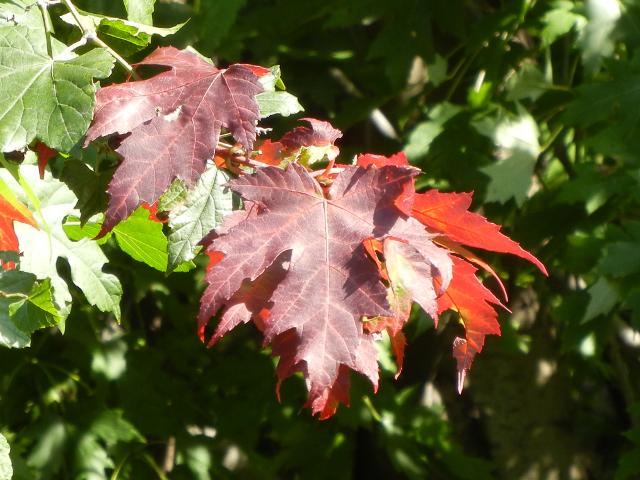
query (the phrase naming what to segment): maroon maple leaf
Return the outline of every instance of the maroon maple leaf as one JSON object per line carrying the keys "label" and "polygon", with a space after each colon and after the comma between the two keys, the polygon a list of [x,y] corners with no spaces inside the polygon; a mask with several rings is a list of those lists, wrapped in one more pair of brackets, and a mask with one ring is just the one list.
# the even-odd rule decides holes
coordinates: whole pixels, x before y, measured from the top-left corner
{"label": "maroon maple leaf", "polygon": [[342,132],[334,127],[328,122],[312,118],[304,118],[300,121],[305,121],[309,123],[309,127],[305,126],[297,127],[286,133],[279,141],[285,148],[290,153],[296,152],[303,147],[326,147],[327,158],[335,159],[339,153],[339,149],[334,144],[336,140],[342,137]]}
{"label": "maroon maple leaf", "polygon": [[[389,235],[421,244],[415,247],[415,256],[426,262],[431,261],[431,238],[415,220],[406,218],[395,205],[395,201],[415,175],[415,169],[392,166],[377,168],[347,167],[326,191],[300,165],[292,164],[285,170],[267,167],[229,182],[229,186],[251,204],[241,221],[234,215],[219,230],[208,249],[225,255],[207,274],[208,287],[202,297],[199,318],[201,333],[211,317],[222,309],[221,319],[211,343],[238,324],[253,318],[280,357],[278,374],[281,379],[296,371],[304,372],[309,393],[309,406],[323,418],[330,416],[339,402],[346,403],[350,369],[364,374],[376,387],[378,378],[377,357],[372,336],[363,331],[362,317],[392,316],[387,297],[387,288],[382,282],[375,263],[366,255],[363,242],[370,238],[382,238]],[[426,309],[436,312],[435,295]],[[441,256],[432,265],[439,273]]]}
{"label": "maroon maple leaf", "polygon": [[97,104],[93,122],[87,133],[85,144],[101,136],[130,133],[116,150],[124,159],[116,171],[108,189],[110,200],[101,234],[106,233],[117,223],[127,217],[143,202],[153,204],[177,176],[191,185],[205,169],[206,161],[214,155],[222,127],[227,128],[238,142],[247,150],[251,150],[256,137],[255,127],[259,116],[259,110],[255,97],[262,89],[257,76],[246,66],[234,65],[226,69],[219,69],[194,54],[171,47],[161,47],[137,65],[168,66],[168,70],[148,79],[109,86],[99,90],[96,97]]}

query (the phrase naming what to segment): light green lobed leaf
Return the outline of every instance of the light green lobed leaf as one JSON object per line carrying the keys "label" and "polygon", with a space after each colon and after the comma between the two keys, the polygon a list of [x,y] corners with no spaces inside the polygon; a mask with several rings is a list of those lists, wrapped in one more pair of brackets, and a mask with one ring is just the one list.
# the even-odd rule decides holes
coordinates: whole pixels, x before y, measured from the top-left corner
{"label": "light green lobed leaf", "polygon": [[63,221],[68,216],[78,216],[80,212],[74,207],[78,199],[65,184],[55,179],[46,171],[44,180],[40,180],[37,166],[28,165],[20,168],[21,177],[29,185],[39,205],[34,205],[32,197],[28,197],[9,173],[5,170],[0,171],[0,177],[13,188],[20,200],[32,210],[38,223],[38,228],[16,222],[15,228],[23,254],[20,265],[20,270],[32,273],[39,279],[49,278],[54,291],[53,300],[62,317],[66,317],[70,311],[72,298],[68,286],[57,270],[57,262],[60,257],[66,259],[69,264],[73,283],[80,288],[90,303],[105,312],[111,312],[120,320],[120,299],[122,295],[122,287],[116,276],[101,271],[108,260],[96,242],[86,238],[76,241],[69,239],[63,228]]}
{"label": "light green lobed leaf", "polygon": [[[187,22],[179,23],[172,27],[155,27],[148,23],[123,19],[85,12],[80,10],[79,12],[84,26],[89,29],[96,30],[103,26],[108,27],[111,36],[116,36],[122,40],[135,44],[139,44],[141,40],[147,45],[150,43],[152,35],[158,35],[164,37],[178,32]],[[72,15],[69,13],[59,17],[68,24],[76,26],[76,21]]]}
{"label": "light green lobed leaf", "polygon": [[38,283],[34,274],[16,270],[0,271],[0,345],[10,348],[23,348],[30,345],[32,333],[39,329],[55,326],[63,320],[53,302],[51,283],[48,279]]}
{"label": "light green lobed leaf", "polygon": [[274,115],[289,116],[304,111],[304,109],[300,104],[296,96],[284,91],[268,91],[257,94],[256,99],[259,106],[260,114],[261,119]]}
{"label": "light green lobed leaf", "polygon": [[10,480],[13,475],[13,470],[12,465],[9,454],[10,454],[10,448],[9,444],[4,436],[0,433],[0,480]]}
{"label": "light green lobed leaf", "polygon": [[163,272],[166,270],[167,260],[167,240],[162,231],[162,224],[149,220],[149,211],[141,207],[136,210],[127,220],[117,225],[113,230],[118,244],[122,250],[136,260],[145,263],[153,268]]}
{"label": "light green lobed leaf", "polygon": [[80,56],[65,50],[65,45],[51,37],[51,51],[53,59],[48,52],[43,18],[36,2],[21,1],[0,4],[0,80],[2,84],[0,91],[0,150],[4,152],[22,149],[36,138],[57,150],[68,151],[85,133],[92,118],[95,99],[94,78],[104,78],[110,75],[115,60],[103,49],[94,49]]}
{"label": "light green lobed leaf", "polygon": [[485,201],[507,202],[512,198],[521,206],[528,196],[531,185],[535,163],[540,151],[538,126],[532,116],[521,107],[517,116],[504,116],[479,122],[475,126],[480,133],[492,138],[496,147],[497,162],[481,169],[490,178]]}
{"label": "light green lobed leaf", "polygon": [[151,25],[153,24],[152,16],[154,9],[155,0],[124,0],[124,4],[127,11],[128,19],[131,21]]}
{"label": "light green lobed leaf", "polygon": [[232,211],[233,205],[233,197],[231,191],[223,185],[229,180],[229,176],[223,171],[211,166],[201,177],[193,189],[188,192],[183,204],[177,206],[170,212],[169,219],[170,234],[168,238],[169,243],[168,248],[168,271],[175,269],[177,265],[194,258],[197,245],[210,231],[221,224],[224,217]]}
{"label": "light green lobed leaf", "polygon": [[15,324],[10,316],[10,309],[15,301],[27,297],[36,279],[34,275],[27,273],[13,270],[0,273],[0,345],[10,348],[23,348],[30,345],[30,337],[29,333],[22,330]]}
{"label": "light green lobed leaf", "polygon": [[31,335],[34,331],[43,328],[56,326],[63,319],[53,301],[53,294],[50,279],[43,280],[45,281],[35,283],[27,298],[14,303],[9,306],[9,312],[12,322],[21,330]]}

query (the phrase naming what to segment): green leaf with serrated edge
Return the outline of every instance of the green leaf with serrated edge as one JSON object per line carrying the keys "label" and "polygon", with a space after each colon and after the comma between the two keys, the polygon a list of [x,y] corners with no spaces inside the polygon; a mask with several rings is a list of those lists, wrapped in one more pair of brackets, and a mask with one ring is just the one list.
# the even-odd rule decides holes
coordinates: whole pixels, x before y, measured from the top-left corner
{"label": "green leaf with serrated edge", "polygon": [[530,187],[535,163],[540,151],[538,126],[534,119],[524,109],[519,108],[518,116],[513,118],[505,116],[494,119],[486,119],[475,124],[476,129],[482,134],[492,138],[496,147],[496,155],[499,161],[480,170],[489,176],[490,180],[487,190],[486,201],[494,201],[504,203],[512,198],[521,206],[527,197]]}
{"label": "green leaf with serrated edge", "polygon": [[13,475],[13,470],[11,460],[9,455],[10,453],[10,447],[8,442],[4,436],[0,433],[0,480],[10,480]]}
{"label": "green leaf with serrated edge", "polygon": [[589,287],[588,292],[590,296],[590,299],[584,315],[582,319],[582,323],[588,322],[598,316],[609,313],[620,300],[620,297],[612,282],[601,276],[594,284]]}
{"label": "green leaf with serrated edge", "polygon": [[267,92],[260,93],[256,97],[260,111],[260,117],[265,118],[277,114],[285,117],[304,111],[297,98],[288,92],[280,91]]}
{"label": "green leaf with serrated edge", "polygon": [[102,439],[108,446],[112,446],[120,441],[125,442],[138,441],[143,442],[144,438],[136,428],[128,421],[123,416],[123,411],[118,409],[116,410],[107,410],[100,413],[93,421],[88,431]]}
{"label": "green leaf with serrated edge", "polygon": [[156,269],[164,272],[167,264],[167,240],[162,231],[162,224],[153,221],[149,219],[149,211],[143,208],[138,208],[127,220],[117,225],[114,229],[114,233],[118,244],[122,250],[136,260],[140,261]]}
{"label": "green leaf with serrated edge", "polygon": [[110,75],[115,60],[103,49],[94,49],[78,57],[71,52],[61,53],[60,43],[52,40],[54,58],[49,57],[43,23],[40,29],[29,23],[29,26],[0,25],[0,69],[2,73],[2,88],[0,92],[0,151],[20,150],[37,138],[52,148],[67,152],[85,133],[92,118],[95,99],[94,78],[104,78]]}
{"label": "green leaf with serrated edge", "polygon": [[[157,27],[139,22],[85,12],[80,10],[79,12],[83,23],[86,27],[100,31],[103,25],[107,26],[111,36],[116,36],[121,40],[127,41],[131,43],[138,44],[142,38],[149,44],[151,35],[157,35],[164,37],[174,34],[180,30],[187,22],[180,23],[172,27]],[[59,17],[68,24],[76,26],[77,24],[73,16],[69,13]],[[114,32],[118,29],[119,33]]]}
{"label": "green leaf with serrated edge", "polygon": [[20,257],[18,253],[19,252],[11,251],[0,251],[0,262],[6,263],[8,262],[12,262],[16,264],[19,262]]}
{"label": "green leaf with serrated edge", "polygon": [[24,331],[17,326],[10,317],[10,309],[13,304],[27,298],[37,278],[32,274],[15,270],[6,271],[0,272],[0,345],[11,348],[23,348],[30,345],[30,333]]}
{"label": "green leaf with serrated edge", "polygon": [[80,210],[81,214],[80,218],[82,223],[86,223],[88,219],[97,213],[104,211],[108,202],[108,198],[106,191],[109,182],[112,176],[113,171],[109,170],[97,174],[92,170],[83,162],[75,160],[67,160],[64,164],[60,179],[65,182],[78,198],[78,202],[74,207]]}
{"label": "green leaf with serrated edge", "polygon": [[27,298],[11,304],[9,307],[9,314],[13,323],[22,331],[29,335],[39,329],[58,325],[63,319],[53,302],[53,297],[50,280],[46,280],[36,283],[31,290]]}
{"label": "green leaf with serrated edge", "polygon": [[190,260],[195,256],[194,251],[198,243],[213,229],[222,223],[223,217],[231,212],[233,207],[233,199],[231,191],[223,186],[229,179],[229,175],[212,165],[201,177],[193,189],[188,192],[185,202],[171,211],[169,217],[170,234],[168,238],[169,244],[169,256],[168,271],[172,270],[182,262]]}
{"label": "green leaf with serrated edge", "polygon": [[273,92],[277,90],[284,90],[286,89],[281,77],[281,69],[279,65],[275,65],[269,68],[269,73],[260,77],[259,76],[259,81],[263,88],[263,92]]}
{"label": "green leaf with serrated edge", "polygon": [[[149,219],[149,211],[141,207],[134,212],[127,220],[119,224],[113,229],[113,233],[120,248],[134,259],[144,263],[160,271],[165,272],[167,267],[168,255],[167,251],[168,247],[167,239],[163,233],[162,224]],[[191,262],[184,262],[176,267],[174,271],[181,272],[189,271],[196,266]]]}
{"label": "green leaf with serrated edge", "polygon": [[[99,234],[102,225],[91,220],[83,225],[78,217],[68,216],[63,226],[65,232],[71,240],[78,241],[84,238],[93,239]],[[95,241],[99,245],[106,243],[113,233],[109,231],[106,235]]]}
{"label": "green leaf with serrated edge", "polygon": [[127,16],[130,21],[151,25],[153,24],[152,16],[154,9],[155,0],[124,0],[124,4],[127,11]]}
{"label": "green leaf with serrated edge", "polygon": [[176,206],[186,200],[188,190],[183,180],[176,178],[158,201],[157,208],[158,212],[170,211]]}
{"label": "green leaf with serrated edge", "polygon": [[0,297],[0,345],[10,348],[24,348],[30,346],[31,336],[18,328],[13,322],[9,314],[9,308],[13,300]]}
{"label": "green leaf with serrated edge", "polygon": [[0,271],[0,296],[4,297],[18,294],[27,295],[30,291],[33,285],[36,280],[35,276],[29,273],[16,270],[10,270],[6,271]]}
{"label": "green leaf with serrated edge", "polygon": [[575,2],[567,0],[559,0],[553,2],[553,6],[542,18],[542,22],[544,26],[540,34],[541,39],[546,46],[550,45],[558,38],[568,33],[573,29],[582,30],[587,21],[584,16],[577,13],[577,7]]}
{"label": "green leaf with serrated edge", "polygon": [[0,2],[0,28],[5,26],[12,27],[21,26],[33,30],[34,39],[44,34],[43,25],[43,19],[42,14],[37,5],[33,0],[16,0],[6,1]]}
{"label": "green leaf with serrated edge", "polygon": [[65,184],[53,178],[49,172],[45,172],[44,179],[40,180],[37,166],[27,165],[20,168],[21,178],[33,192],[39,204],[38,209],[9,173],[4,170],[0,171],[0,176],[14,191],[25,205],[36,213],[37,229],[29,225],[16,224],[15,229],[23,255],[20,264],[21,270],[33,273],[39,279],[50,278],[54,293],[54,301],[63,318],[70,312],[72,298],[65,280],[58,273],[56,264],[59,258],[65,258],[69,264],[73,283],[80,288],[90,303],[105,312],[111,312],[120,320],[120,299],[122,295],[122,288],[116,276],[101,271],[107,259],[96,242],[86,238],[76,241],[69,239],[63,228],[63,221],[68,216],[80,216],[75,206],[77,198]]}
{"label": "green leaf with serrated edge", "polygon": [[409,135],[407,143],[404,150],[410,161],[416,161],[427,155],[430,149],[432,142],[443,132],[445,123],[460,112],[462,108],[446,102],[437,105],[428,112],[429,120],[418,124],[415,128]]}

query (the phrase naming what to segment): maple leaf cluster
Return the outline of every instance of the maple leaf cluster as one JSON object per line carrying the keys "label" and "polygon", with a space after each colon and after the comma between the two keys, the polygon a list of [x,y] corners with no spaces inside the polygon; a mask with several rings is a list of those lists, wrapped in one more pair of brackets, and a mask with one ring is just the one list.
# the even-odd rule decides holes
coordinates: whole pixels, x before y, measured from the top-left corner
{"label": "maple leaf cluster", "polygon": [[[212,345],[237,325],[253,321],[278,359],[278,384],[297,371],[303,374],[308,392],[308,406],[323,419],[332,416],[340,403],[348,404],[350,370],[366,376],[376,391],[379,379],[377,342],[382,331],[388,333],[401,372],[405,340],[402,331],[415,301],[437,324],[439,315],[447,309],[458,312],[467,334],[453,342],[460,389],[476,354],[482,350],[486,334],[501,334],[495,307],[505,305],[477,279],[477,265],[498,278],[488,265],[465,247],[514,254],[531,262],[546,274],[543,264],[480,215],[470,211],[471,193],[416,192],[414,178],[420,171],[409,164],[403,152],[393,156],[360,155],[352,166],[335,163],[339,152],[335,142],[343,134],[326,122],[310,118],[277,141],[263,140],[259,150],[253,151],[259,114],[256,95],[263,90],[259,79],[270,71],[250,65],[234,65],[221,70],[191,53],[169,47],[156,50],[140,64],[165,66],[169,69],[149,79],[108,86],[98,91],[95,117],[87,135],[87,143],[101,136],[116,135],[120,145],[115,150],[124,158],[108,188],[110,200],[100,234],[104,234],[142,205],[153,205],[176,177],[191,185],[199,178],[211,157],[237,176],[226,185],[243,199],[243,205],[202,241],[211,260],[199,311],[199,334],[204,341],[211,318],[219,319],[208,343]],[[223,127],[236,139],[236,146],[220,148],[219,139]]]}

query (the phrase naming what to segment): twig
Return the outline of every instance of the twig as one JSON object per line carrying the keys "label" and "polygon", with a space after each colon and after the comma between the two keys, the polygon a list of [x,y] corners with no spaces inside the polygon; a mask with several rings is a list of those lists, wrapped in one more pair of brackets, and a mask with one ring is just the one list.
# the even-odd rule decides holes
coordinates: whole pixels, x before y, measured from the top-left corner
{"label": "twig", "polygon": [[311,172],[310,173],[309,175],[314,178],[325,175],[336,174],[343,172],[345,169],[341,167],[337,167],[335,168],[331,168],[328,172],[325,170],[319,170]]}
{"label": "twig", "polygon": [[53,27],[50,16],[47,9],[49,2],[46,0],[38,0],[38,5],[41,11],[42,16],[45,29],[45,33],[47,53],[49,57],[52,57],[52,51],[51,36],[53,29]]}
{"label": "twig", "polygon": [[62,1],[69,11],[74,19],[75,22],[82,32],[84,37],[88,40],[105,49],[135,80],[139,80],[140,78],[131,65],[121,56],[97,36],[95,29],[86,27],[83,23],[81,15],[73,3],[69,0],[62,0]]}
{"label": "twig", "polygon": [[262,168],[266,167],[273,166],[263,162],[257,161],[252,159],[248,159],[244,157],[233,157],[232,160],[233,162],[248,166],[255,168]]}

